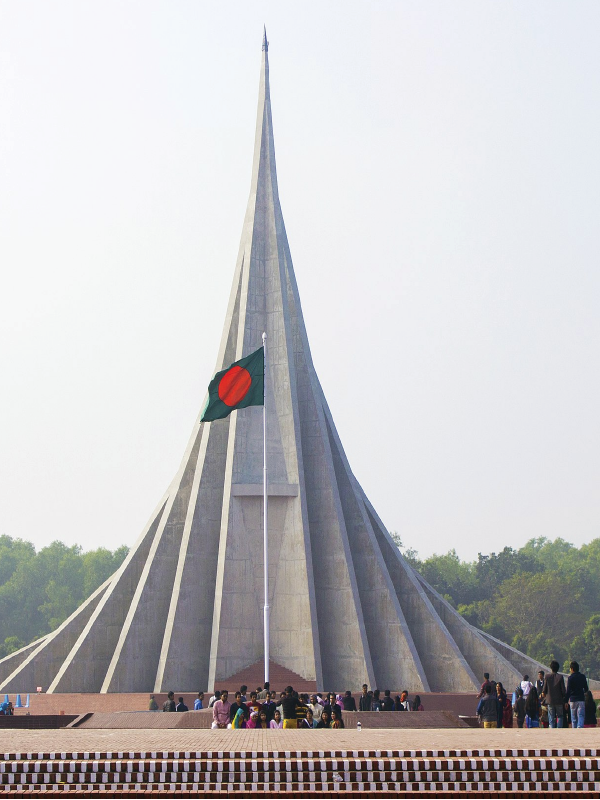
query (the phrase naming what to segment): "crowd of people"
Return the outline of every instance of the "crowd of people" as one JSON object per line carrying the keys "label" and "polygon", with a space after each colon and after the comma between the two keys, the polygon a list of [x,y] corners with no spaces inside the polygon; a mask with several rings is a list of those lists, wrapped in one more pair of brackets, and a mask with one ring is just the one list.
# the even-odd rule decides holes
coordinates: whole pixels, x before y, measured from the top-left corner
{"label": "crowd of people", "polygon": [[[344,728],[343,711],[424,711],[419,694],[410,702],[408,690],[392,698],[390,690],[369,690],[365,683],[357,703],[350,690],[344,694],[328,693],[299,694],[290,686],[278,694],[271,690],[268,682],[251,692],[244,684],[232,697],[227,690],[216,690],[206,706],[212,710],[212,727],[232,729],[249,728],[334,728]],[[554,728],[570,727],[579,728],[597,726],[597,705],[577,662],[572,661],[566,684],[557,661],[551,661],[549,674],[540,669],[535,683],[526,674],[512,693],[507,692],[502,683],[490,679],[489,673],[485,673],[478,697],[477,715],[483,728],[507,728],[515,726],[529,728],[547,727]],[[176,704],[174,693],[170,691],[162,709],[166,712],[181,712],[190,710],[181,696]],[[205,701],[204,693],[199,691],[194,703],[194,710],[203,710]],[[150,695],[150,710],[159,710],[155,697]]]}
{"label": "crowd of people", "polygon": [[356,701],[349,690],[343,696],[332,692],[325,695],[319,693],[299,694],[290,685],[278,695],[266,682],[265,687],[248,693],[247,686],[243,686],[235,694],[232,703],[227,690],[216,691],[209,701],[209,708],[213,709],[212,728],[293,728],[297,729],[330,728],[335,729],[344,728],[343,711],[349,711],[424,710],[418,695],[410,705],[407,690],[393,699],[390,691],[386,690],[382,699],[379,690],[370,691],[364,684],[357,709]]}
{"label": "crowd of people", "polygon": [[479,702],[476,713],[484,728],[512,727],[515,719],[518,728],[558,728],[567,727],[580,728],[597,726],[597,707],[586,678],[580,671],[578,662],[574,661],[570,662],[570,673],[565,685],[564,676],[559,673],[559,663],[553,660],[550,665],[551,672],[547,674],[539,669],[537,681],[531,682],[527,673],[509,697],[501,682],[490,680],[489,673],[484,673],[484,681],[478,696]]}

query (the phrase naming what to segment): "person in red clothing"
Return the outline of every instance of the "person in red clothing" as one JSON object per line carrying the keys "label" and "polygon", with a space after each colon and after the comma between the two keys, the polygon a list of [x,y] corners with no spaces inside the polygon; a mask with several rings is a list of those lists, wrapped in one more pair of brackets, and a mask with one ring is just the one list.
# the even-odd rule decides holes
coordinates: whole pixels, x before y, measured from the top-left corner
{"label": "person in red clothing", "polygon": [[262,708],[262,704],[258,700],[258,694],[255,690],[250,693],[250,700],[246,702],[246,704],[251,715],[254,711],[259,715]]}
{"label": "person in red clothing", "polygon": [[484,675],[484,681],[481,685],[480,692],[478,693],[477,698],[483,698],[486,693],[486,686],[490,686],[490,692],[492,686],[491,682],[489,678],[489,673],[485,672]]}

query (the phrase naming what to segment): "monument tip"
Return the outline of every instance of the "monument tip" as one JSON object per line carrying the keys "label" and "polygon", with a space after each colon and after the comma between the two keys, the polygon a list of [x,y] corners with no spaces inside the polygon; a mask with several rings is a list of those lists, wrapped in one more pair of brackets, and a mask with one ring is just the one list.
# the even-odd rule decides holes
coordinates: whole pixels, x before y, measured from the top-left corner
{"label": "monument tip", "polygon": [[266,25],[264,25],[263,39],[262,44],[262,50],[266,52],[268,52],[268,43],[266,31]]}

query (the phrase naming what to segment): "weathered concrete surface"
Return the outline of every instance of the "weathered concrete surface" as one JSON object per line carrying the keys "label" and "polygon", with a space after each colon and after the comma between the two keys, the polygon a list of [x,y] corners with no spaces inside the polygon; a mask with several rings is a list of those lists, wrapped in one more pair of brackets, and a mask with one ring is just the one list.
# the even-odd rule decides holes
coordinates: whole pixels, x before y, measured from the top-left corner
{"label": "weathered concrete surface", "polygon": [[[222,369],[261,346],[263,330],[267,333],[266,393],[268,426],[271,656],[274,661],[324,689],[358,689],[364,681],[373,687],[405,687],[411,691],[474,691],[484,670],[499,676],[508,687],[515,685],[524,666],[534,672],[538,664],[467,625],[404,561],[351,471],[312,361],[278,193],[270,97],[268,53],[264,42],[250,194],[216,369]],[[251,407],[209,424],[196,421],[179,471],[120,570],[60,628],[40,642],[0,662],[0,691],[33,692],[38,684],[52,692],[119,692],[209,689],[263,657],[262,465],[263,447],[262,408]]]}

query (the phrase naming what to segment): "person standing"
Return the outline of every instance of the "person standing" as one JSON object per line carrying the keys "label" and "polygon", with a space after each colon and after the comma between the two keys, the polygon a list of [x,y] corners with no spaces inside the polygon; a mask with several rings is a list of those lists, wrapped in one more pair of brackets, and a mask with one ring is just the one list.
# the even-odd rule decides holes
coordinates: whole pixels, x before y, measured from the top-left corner
{"label": "person standing", "polygon": [[283,728],[297,728],[296,707],[298,698],[292,687],[288,686],[286,689],[286,694],[281,703],[283,722]]}
{"label": "person standing", "polygon": [[178,699],[178,703],[176,707],[176,712],[186,712],[189,710],[188,706],[184,703],[184,699],[183,697],[179,697]]}
{"label": "person standing", "polygon": [[412,711],[424,711],[424,708],[421,702],[421,699],[419,695],[416,695],[414,700],[412,704]]}
{"label": "person standing", "polygon": [[484,688],[484,696],[481,698],[477,707],[476,713],[482,723],[484,728],[497,728],[498,710],[498,701],[495,694],[492,695],[492,685],[490,681]]}
{"label": "person standing", "polygon": [[384,698],[381,704],[381,711],[393,711],[395,707],[394,702],[391,697],[391,692],[388,688],[384,692]]}
{"label": "person standing", "polygon": [[502,728],[503,726],[505,701],[507,700],[507,696],[505,691],[501,682],[497,682],[495,689],[496,689],[496,695],[498,702],[498,712],[497,727]]}
{"label": "person standing", "polygon": [[258,693],[255,691],[250,692],[250,693],[250,700],[245,702],[247,707],[248,707],[250,714],[254,712],[259,716],[262,704],[258,702]]}
{"label": "person standing", "polygon": [[597,707],[591,691],[585,692],[585,711],[584,728],[597,727]]}
{"label": "person standing", "polygon": [[520,686],[523,691],[523,695],[526,700],[533,686],[529,679],[529,675],[525,674],[522,679]]}
{"label": "person standing", "polygon": [[163,703],[163,712],[175,712],[176,706],[174,699],[174,692],[170,691],[167,696],[167,700]]}
{"label": "person standing", "polygon": [[381,711],[380,691],[377,688],[373,693],[371,704],[371,711]]}
{"label": "person standing", "polygon": [[396,710],[403,711],[411,711],[410,703],[408,699],[408,690],[403,690],[400,696],[397,700],[395,706]]}
{"label": "person standing", "polygon": [[308,710],[310,710],[308,704],[305,702],[303,697],[298,695],[297,691],[295,694],[296,707],[295,705],[295,712],[297,724],[297,727],[300,727],[300,723],[305,720]]}
{"label": "person standing", "polygon": [[329,692],[327,696],[327,701],[325,705],[324,704],[324,709],[328,710],[330,717],[330,721],[333,717],[333,709],[337,704],[337,698],[335,692]]}
{"label": "person standing", "polygon": [[545,671],[540,669],[538,672],[538,676],[534,685],[537,691],[539,696],[541,695],[544,683],[545,677]]}
{"label": "person standing", "polygon": [[262,704],[262,708],[266,713],[267,717],[267,721],[270,722],[274,717],[274,713],[276,708],[275,704],[272,699],[270,691],[267,691],[265,698]]}
{"label": "person standing", "polygon": [[359,711],[371,711],[371,705],[372,697],[369,693],[367,684],[363,684],[362,689],[362,693],[359,699]]}
{"label": "person standing", "polygon": [[504,697],[502,713],[502,728],[513,728],[513,707],[511,702],[511,698],[504,692]]}
{"label": "person standing", "polygon": [[540,728],[540,713],[539,700],[536,688],[532,686],[527,696],[525,703],[525,710],[526,714],[525,719],[525,728]]}
{"label": "person standing", "polygon": [[350,690],[347,690],[342,700],[343,704],[344,711],[357,711],[355,699],[354,699]]}
{"label": "person standing", "polygon": [[266,681],[263,690],[258,693],[258,700],[262,701],[266,699],[268,694],[270,694],[270,685],[269,681]]}
{"label": "person standing", "polygon": [[517,717],[517,724],[518,728],[523,728],[526,714],[526,700],[525,700],[522,688],[519,687],[517,690],[517,697],[516,701],[514,705],[514,710]]}
{"label": "person standing", "polygon": [[484,697],[486,693],[486,686],[491,686],[491,682],[489,678],[489,673],[485,671],[484,675],[484,680],[481,686],[480,691],[477,697],[479,699]]}
{"label": "person standing", "polygon": [[570,664],[570,674],[568,678],[566,690],[566,700],[569,704],[571,712],[572,724],[573,728],[583,728],[585,717],[585,693],[589,690],[586,678],[580,671],[578,662],[572,661]]}
{"label": "person standing", "polygon": [[159,707],[157,703],[156,704],[155,696],[154,694],[150,694],[149,709],[149,711],[158,711]]}
{"label": "person standing", "polygon": [[199,691],[197,697],[194,702],[194,709],[195,711],[204,709],[203,708],[204,693],[201,691]]}
{"label": "person standing", "polygon": [[545,676],[544,683],[542,689],[542,698],[545,702],[547,707],[549,727],[554,728],[562,728],[564,719],[564,710],[566,690],[563,676],[558,673],[559,668],[559,664],[555,659],[550,663],[551,673]]}
{"label": "person standing", "polygon": [[236,691],[234,698],[234,702],[230,706],[230,717],[229,721],[233,722],[236,716],[237,712],[241,709],[243,718],[248,720],[249,716],[249,710],[247,706],[243,701],[241,691]]}

